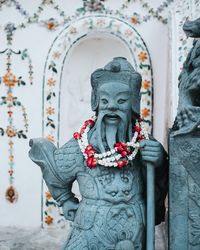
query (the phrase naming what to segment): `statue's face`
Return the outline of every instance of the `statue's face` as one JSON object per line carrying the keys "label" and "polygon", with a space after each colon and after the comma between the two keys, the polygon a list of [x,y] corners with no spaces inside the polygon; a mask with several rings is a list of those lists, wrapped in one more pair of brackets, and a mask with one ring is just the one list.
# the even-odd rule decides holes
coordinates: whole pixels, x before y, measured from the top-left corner
{"label": "statue's face", "polygon": [[132,104],[132,96],[130,87],[126,84],[113,82],[109,82],[100,86],[99,90],[99,98],[98,115],[97,120],[95,125],[98,145],[100,152],[104,153],[107,147],[111,149],[113,148],[116,142],[124,142],[132,136],[132,126],[131,122]]}
{"label": "statue's face", "polygon": [[99,104],[99,115],[100,113],[104,113],[106,114],[104,118],[106,123],[112,124],[116,124],[120,121],[120,117],[125,117],[123,118],[128,119],[128,115],[129,117],[131,113],[132,100],[131,95],[131,90],[129,86],[125,84],[121,83],[110,82],[102,85],[99,90],[100,99]]}

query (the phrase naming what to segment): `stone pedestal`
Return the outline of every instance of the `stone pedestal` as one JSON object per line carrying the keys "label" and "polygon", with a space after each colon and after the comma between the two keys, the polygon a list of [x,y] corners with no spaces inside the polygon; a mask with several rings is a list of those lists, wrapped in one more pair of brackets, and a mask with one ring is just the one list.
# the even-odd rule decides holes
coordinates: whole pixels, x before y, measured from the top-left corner
{"label": "stone pedestal", "polygon": [[170,151],[170,174],[169,207],[169,240],[170,250],[200,250],[200,130],[197,130],[188,134],[175,136],[175,138],[171,132],[169,139]]}

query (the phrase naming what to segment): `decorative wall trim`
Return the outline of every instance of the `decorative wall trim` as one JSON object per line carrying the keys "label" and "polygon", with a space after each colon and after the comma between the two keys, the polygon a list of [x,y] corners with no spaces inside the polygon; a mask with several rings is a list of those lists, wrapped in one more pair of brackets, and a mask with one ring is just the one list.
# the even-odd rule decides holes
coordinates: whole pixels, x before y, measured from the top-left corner
{"label": "decorative wall trim", "polygon": [[[8,186],[5,192],[5,198],[11,203],[16,202],[18,197],[18,193],[14,183],[15,165],[14,143],[16,138],[21,139],[27,139],[28,127],[28,121],[26,109],[21,100],[16,96],[14,92],[17,87],[22,87],[26,85],[28,81],[32,85],[33,75],[33,69],[32,62],[27,49],[16,51],[12,50],[10,46],[12,44],[10,39],[8,41],[8,47],[4,51],[0,51],[0,55],[6,55],[6,71],[4,75],[0,77],[1,93],[3,94],[0,98],[0,110],[5,112],[7,116],[7,125],[0,123],[0,135],[8,137],[8,177]],[[28,76],[25,80],[23,75],[16,75],[13,69],[13,64],[12,60],[14,56],[20,57],[21,61],[28,60]],[[16,123],[15,118],[16,113],[21,113],[21,117],[23,120],[24,128],[20,127],[20,129]]]}
{"label": "decorative wall trim", "polygon": [[[16,0],[1,0],[0,3],[0,12],[5,4],[9,7],[13,5],[16,10],[24,19],[24,21],[14,25],[16,30],[26,28],[30,24],[37,23],[48,29],[52,31],[56,30],[58,26],[62,26],[82,16],[87,15],[93,13],[99,13],[113,16],[122,18],[127,21],[129,21],[134,25],[138,25],[147,22],[153,18],[164,24],[167,24],[168,20],[167,16],[162,14],[169,6],[175,0],[165,0],[155,9],[150,5],[149,5],[148,1],[142,0],[123,0],[121,6],[116,10],[114,10],[105,5],[106,0],[84,0],[80,1],[80,5],[72,15],[68,16],[65,14],[65,10],[59,5],[56,0],[42,0],[36,9],[36,10],[31,16],[28,12],[22,5],[21,3]],[[136,2],[140,4],[141,8],[145,10],[147,13],[146,15],[142,15],[138,12],[134,12],[129,14],[124,14],[125,10],[130,8],[131,3],[132,4]],[[45,11],[46,7],[50,7],[57,12],[57,17],[63,21],[57,21],[56,17],[50,18],[47,20],[41,20],[41,16]],[[0,29],[4,29],[4,25],[0,25]]]}

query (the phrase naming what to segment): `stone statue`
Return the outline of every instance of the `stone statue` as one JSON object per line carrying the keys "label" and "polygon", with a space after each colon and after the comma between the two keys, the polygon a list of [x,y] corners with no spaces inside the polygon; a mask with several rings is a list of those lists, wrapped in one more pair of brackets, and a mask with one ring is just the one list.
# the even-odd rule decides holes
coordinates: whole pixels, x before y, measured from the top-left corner
{"label": "stone statue", "polygon": [[[135,71],[131,65],[125,58],[116,57],[102,69],[97,69],[91,76],[92,93],[91,98],[91,105],[96,117],[86,121],[79,132],[74,133],[74,137],[58,150],[51,142],[44,139],[34,139],[30,141],[30,156],[33,161],[40,166],[46,183],[55,200],[62,206],[64,215],[67,220],[73,221],[73,228],[63,249],[73,250],[96,249],[132,249],[145,249],[145,205],[146,161],[151,162],[155,165],[156,177],[156,224],[160,223],[164,218],[165,213],[164,202],[167,190],[168,162],[166,153],[161,144],[152,138],[148,140],[148,134],[140,117],[140,97],[141,75]],[[78,181],[80,191],[82,198],[80,202],[71,191],[73,181]]]}
{"label": "stone statue", "polygon": [[[179,77],[179,100],[176,119],[170,133],[169,139],[170,157],[170,183],[169,202],[170,236],[170,250],[175,250],[179,249],[184,250],[200,250],[200,132],[199,128],[200,122],[200,41],[196,39],[193,42],[193,46],[189,52],[185,62],[184,62],[182,71]],[[187,36],[198,38],[200,38],[200,19],[193,21],[188,21],[184,24],[183,28]]]}
{"label": "stone statue", "polygon": [[[183,69],[179,77],[179,101],[177,115],[173,128],[174,132],[174,135],[185,134],[195,129],[200,122],[200,114],[199,110],[200,102],[200,82],[199,78],[200,74],[200,42],[197,38],[193,42],[193,46],[188,55],[183,65]],[[184,24],[183,28],[187,36],[194,37],[200,37],[200,19],[193,21],[188,21]]]}

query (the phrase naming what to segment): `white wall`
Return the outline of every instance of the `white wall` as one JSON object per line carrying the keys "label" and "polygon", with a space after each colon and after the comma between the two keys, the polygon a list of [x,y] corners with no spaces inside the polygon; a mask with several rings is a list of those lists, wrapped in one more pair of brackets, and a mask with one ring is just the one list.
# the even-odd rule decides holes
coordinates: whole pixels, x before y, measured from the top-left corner
{"label": "white wall", "polygon": [[[14,184],[19,194],[18,202],[11,204],[5,200],[5,191],[8,185],[8,156],[7,152],[8,148],[7,138],[0,137],[0,163],[0,225],[10,225],[33,226],[40,225],[41,195],[41,176],[39,167],[32,163],[28,157],[28,140],[30,138],[42,136],[42,99],[43,75],[46,58],[50,47],[55,38],[63,28],[62,26],[58,27],[55,31],[50,31],[42,26],[42,22],[28,25],[25,29],[17,30],[14,36],[12,48],[16,51],[27,48],[32,59],[34,75],[33,84],[31,87],[28,83],[25,87],[15,88],[14,92],[27,108],[29,126],[28,139],[26,140],[14,139],[15,143],[14,151],[15,157],[15,177]],[[61,109],[62,117],[60,125],[60,136],[59,141],[61,145],[69,139],[72,132],[76,130],[80,125],[79,121],[87,118],[90,114],[89,102],[90,98],[89,85],[89,75],[96,67],[100,67],[110,60],[117,54],[130,58],[129,52],[120,41],[107,39],[104,36],[99,38],[95,37],[88,39],[82,39],[72,50],[65,64],[63,79],[70,84],[63,87],[61,94]],[[168,26],[161,23],[154,19],[148,22],[135,26],[135,27],[144,40],[149,50],[153,67],[154,89],[154,127],[154,136],[161,142],[166,144],[166,94],[169,90],[168,81],[169,73],[168,68],[169,60],[168,56],[169,50],[169,45]],[[3,51],[6,47],[5,32],[2,30],[3,24],[13,20],[16,24],[24,20],[13,7],[9,7],[3,6],[0,15],[0,22],[1,26],[0,35],[0,50]],[[13,69],[16,74],[22,74],[27,77],[28,66],[27,63],[13,58]],[[58,1],[61,7],[69,14],[73,13],[76,8],[81,5],[81,1]],[[31,1],[20,0],[20,3],[28,12],[33,13],[40,2],[39,0]],[[142,14],[146,14],[146,10],[142,8],[139,3],[132,3],[128,9],[124,10],[124,13],[132,13],[133,9]],[[52,11],[49,6],[41,17],[41,20],[45,20],[50,17],[54,17],[61,21],[61,19],[55,10]],[[117,4],[121,5],[122,1],[107,0],[105,4],[113,9],[118,8]],[[161,1],[147,1],[154,6],[158,6]],[[0,67],[0,75],[5,75],[5,67]],[[0,57],[0,61],[1,65],[5,65],[5,57]],[[4,86],[0,84],[0,94],[6,91]],[[16,118],[15,123],[20,124],[21,118]],[[0,121],[6,125],[6,120],[5,116]]]}

